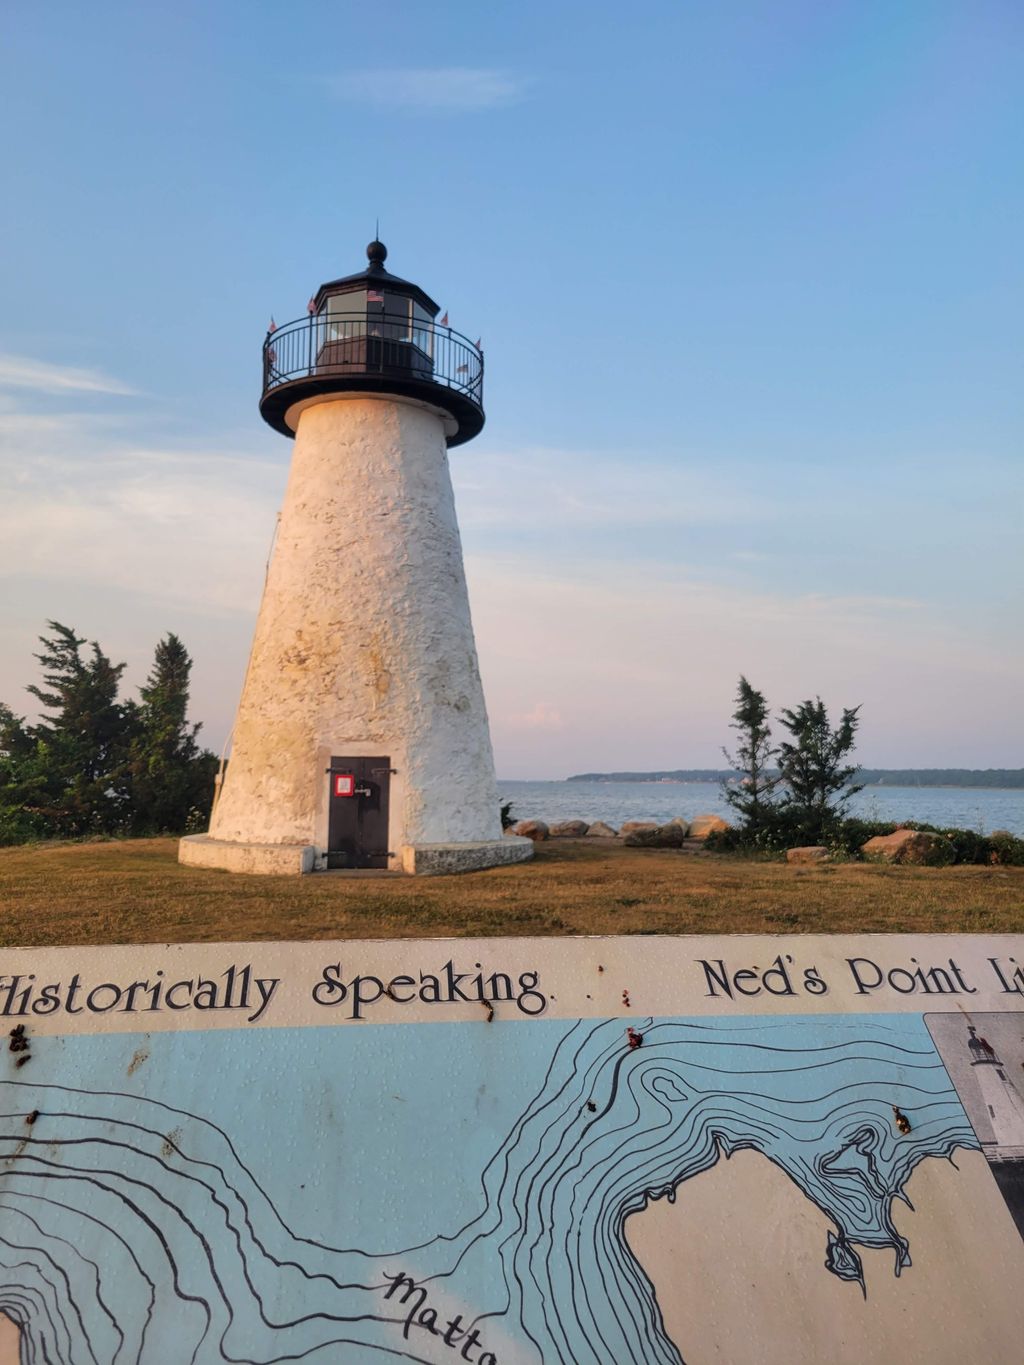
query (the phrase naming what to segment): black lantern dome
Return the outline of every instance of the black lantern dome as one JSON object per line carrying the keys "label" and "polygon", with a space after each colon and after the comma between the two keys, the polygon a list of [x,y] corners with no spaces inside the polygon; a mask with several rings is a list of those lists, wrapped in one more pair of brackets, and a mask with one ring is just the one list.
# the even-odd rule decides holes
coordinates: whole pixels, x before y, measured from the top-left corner
{"label": "black lantern dome", "polygon": [[263,346],[263,391],[259,410],[266,421],[282,434],[294,436],[302,406],[341,393],[388,394],[422,400],[442,409],[452,420],[448,446],[461,444],[479,433],[485,420],[482,405],[483,358],[479,347],[447,326],[447,315],[437,322],[439,307],[420,287],[389,272],[384,265],[388,249],[376,239],[367,246],[368,265],[363,271],[323,284],[309,302],[307,317],[270,330]]}

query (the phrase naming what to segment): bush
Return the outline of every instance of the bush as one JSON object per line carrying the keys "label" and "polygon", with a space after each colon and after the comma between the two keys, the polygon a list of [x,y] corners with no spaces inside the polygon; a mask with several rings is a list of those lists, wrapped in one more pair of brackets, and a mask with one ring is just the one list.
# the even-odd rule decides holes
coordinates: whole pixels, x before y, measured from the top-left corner
{"label": "bush", "polygon": [[744,829],[732,827],[725,830],[712,831],[703,842],[706,849],[713,852],[742,852],[753,854],[773,855],[781,853],[793,843],[792,832],[789,826],[781,820],[773,820],[771,824],[755,829]]}
{"label": "bush", "polygon": [[998,832],[989,837],[988,841],[994,861],[1001,865],[1024,866],[1024,840],[1004,832]]}
{"label": "bush", "polygon": [[985,864],[991,861],[991,841],[985,836],[975,831],[955,828],[938,831],[952,844],[954,851],[954,862],[958,864]]}
{"label": "bush", "polygon": [[0,846],[16,845],[34,842],[45,836],[41,824],[23,809],[11,806],[2,806],[0,810]]}
{"label": "bush", "polygon": [[[956,828],[942,828],[923,822],[873,821],[850,817],[835,820],[825,827],[823,842],[834,856],[857,859],[861,857],[861,848],[870,838],[890,835],[900,828],[938,834],[947,840],[953,850],[950,862],[960,865],[989,865],[1024,866],[1024,839],[1002,831],[988,837],[972,830]],[[705,841],[705,849],[717,853],[740,852],[768,855],[778,853],[801,842],[801,828],[785,820],[782,811],[771,827],[752,832],[734,829],[712,833]]]}
{"label": "bush", "polygon": [[1024,860],[1024,841],[1002,832],[994,836],[986,836],[976,831],[958,828],[943,828],[921,822],[905,822],[904,827],[920,831],[940,834],[952,844],[955,852],[954,862],[959,865],[985,865],[994,863],[1013,862],[1015,858]]}
{"label": "bush", "polygon": [[859,857],[862,845],[872,838],[892,834],[898,826],[892,822],[872,821],[852,817],[835,822],[826,832],[826,844],[833,853],[850,857]]}

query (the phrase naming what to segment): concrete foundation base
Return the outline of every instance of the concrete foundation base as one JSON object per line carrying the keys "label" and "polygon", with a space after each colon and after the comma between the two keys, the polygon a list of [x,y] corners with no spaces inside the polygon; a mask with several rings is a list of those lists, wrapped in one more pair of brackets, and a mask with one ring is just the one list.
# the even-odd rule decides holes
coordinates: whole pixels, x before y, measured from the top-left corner
{"label": "concrete foundation base", "polygon": [[[243,843],[217,839],[205,834],[184,836],[179,843],[178,861],[184,865],[259,875],[292,875],[310,873],[323,867],[324,859],[314,845]],[[410,875],[430,876],[474,871],[530,860],[535,847],[529,838],[506,837],[501,840],[444,844],[406,845],[401,849],[401,872]],[[347,876],[371,876],[394,875],[377,871],[346,871]]]}
{"label": "concrete foundation base", "polygon": [[530,838],[506,837],[496,841],[438,844],[406,845],[402,847],[402,868],[407,874],[424,875],[441,875],[473,871],[530,860],[535,848]]}
{"label": "concrete foundation base", "polygon": [[283,875],[307,873],[314,871],[316,852],[314,845],[241,843],[215,839],[205,834],[184,836],[179,843],[178,859],[180,863],[191,866],[262,875]]}

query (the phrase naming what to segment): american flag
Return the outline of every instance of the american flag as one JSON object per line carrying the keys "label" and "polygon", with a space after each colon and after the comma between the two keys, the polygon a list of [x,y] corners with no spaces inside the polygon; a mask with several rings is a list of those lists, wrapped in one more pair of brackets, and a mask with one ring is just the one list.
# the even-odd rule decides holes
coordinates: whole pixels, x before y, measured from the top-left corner
{"label": "american flag", "polygon": [[456,367],[456,373],[461,374],[469,372],[469,364],[462,364]]}
{"label": "american flag", "polygon": [[308,302],[307,307],[307,312],[312,316],[316,311],[315,297],[311,297]]}
{"label": "american flag", "polygon": [[275,321],[272,315],[269,325],[268,330],[268,336],[277,330],[277,326]]}
{"label": "american flag", "polygon": [[449,324],[449,316],[447,310],[442,317],[440,321],[440,325],[447,327]]}
{"label": "american flag", "polygon": [[368,290],[367,295],[367,302],[372,303],[384,303],[384,296],[382,292],[374,290]]}

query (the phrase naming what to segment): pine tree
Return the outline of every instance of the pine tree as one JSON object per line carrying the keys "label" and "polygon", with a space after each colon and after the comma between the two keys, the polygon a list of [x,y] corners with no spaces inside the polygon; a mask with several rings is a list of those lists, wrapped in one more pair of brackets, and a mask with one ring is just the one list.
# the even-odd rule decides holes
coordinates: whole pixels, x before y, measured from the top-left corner
{"label": "pine tree", "polygon": [[845,813],[846,802],[862,787],[850,784],[860,765],[845,763],[855,744],[859,707],[844,710],[838,727],[833,731],[824,705],[819,697],[813,701],[805,700],[794,709],[783,709],[780,719],[793,738],[779,746],[779,762],[781,777],[787,789],[782,809],[793,825],[795,834],[806,842],[817,843],[827,838],[832,829]]}
{"label": "pine tree", "polygon": [[186,828],[197,812],[206,815],[211,804],[216,760],[214,754],[200,748],[195,739],[202,725],[187,720],[192,659],[180,639],[171,632],[157,644],[148,680],[140,690],[140,702],[132,714],[132,734],[130,764],[131,830],[136,833],[180,832]]}
{"label": "pine tree", "polygon": [[35,656],[44,668],[43,687],[32,684],[26,689],[41,702],[45,712],[39,722],[25,730],[35,751],[22,757],[23,806],[52,835],[72,836],[115,832],[122,823],[125,802],[124,781],[127,752],[124,708],[118,703],[117,694],[124,663],[113,665],[95,641],[90,644],[91,657],[82,657],[84,639],[57,621],[48,621],[52,636],[41,636],[42,652]]}
{"label": "pine tree", "polygon": [[772,765],[778,750],[772,745],[768,706],[763,694],[753,688],[745,677],[740,676],[731,726],[739,732],[738,746],[734,754],[723,748],[723,753],[730,767],[741,775],[741,785],[723,785],[724,798],[742,820],[742,833],[755,837],[773,826],[778,815],[774,794],[780,778]]}
{"label": "pine tree", "polygon": [[40,789],[35,759],[36,744],[23,718],[17,716],[6,704],[0,703],[0,844],[21,843],[45,833],[44,824],[28,806]]}

